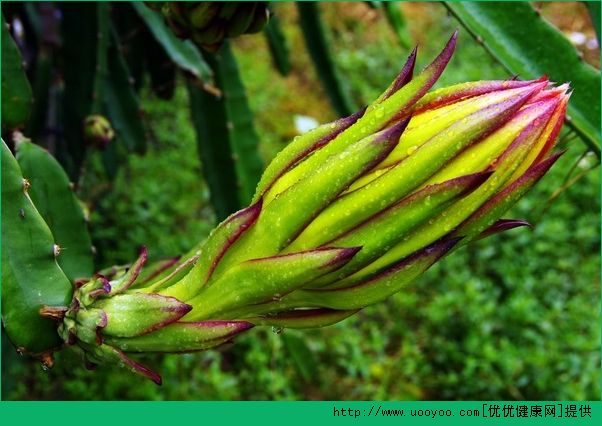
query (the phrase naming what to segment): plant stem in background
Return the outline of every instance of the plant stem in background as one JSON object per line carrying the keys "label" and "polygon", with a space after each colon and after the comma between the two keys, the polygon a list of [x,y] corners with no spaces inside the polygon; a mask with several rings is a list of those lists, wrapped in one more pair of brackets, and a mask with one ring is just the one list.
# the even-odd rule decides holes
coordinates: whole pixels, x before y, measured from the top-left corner
{"label": "plant stem in background", "polygon": [[280,20],[276,14],[272,12],[270,18],[263,31],[267,41],[271,56],[279,73],[284,76],[288,75],[291,69],[290,54],[289,47],[284,33],[281,27]]}
{"label": "plant stem in background", "polygon": [[222,220],[240,207],[236,182],[236,172],[232,153],[229,142],[227,123],[227,117],[224,104],[224,100],[209,93],[196,86],[193,82],[188,81],[187,83],[192,121],[197,135],[197,146],[203,174],[209,188],[211,202],[218,221]]}
{"label": "plant stem in background", "polygon": [[330,100],[333,107],[339,116],[344,117],[352,114],[355,109],[351,100],[345,89],[343,81],[340,77],[334,61],[325,28],[320,16],[319,3],[309,2],[297,2],[297,6],[299,13],[300,23],[306,46],[313,61],[317,73]]}
{"label": "plant stem in background", "polygon": [[193,82],[188,83],[193,120],[197,134],[199,152],[205,177],[207,181],[218,220],[222,220],[242,206],[250,202],[262,172],[263,166],[258,150],[259,139],[253,124],[253,116],[246,99],[245,89],[239,75],[237,63],[228,41],[225,41],[220,51],[214,54],[205,53],[205,59],[210,65],[221,93],[217,95],[203,91],[195,86]]}

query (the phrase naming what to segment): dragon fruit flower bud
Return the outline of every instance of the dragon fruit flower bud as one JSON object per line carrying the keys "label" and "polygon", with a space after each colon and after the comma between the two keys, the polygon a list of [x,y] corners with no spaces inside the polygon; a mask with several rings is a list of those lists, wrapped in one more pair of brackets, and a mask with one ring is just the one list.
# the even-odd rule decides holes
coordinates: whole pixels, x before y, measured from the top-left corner
{"label": "dragon fruit flower bud", "polygon": [[412,52],[401,74],[374,102],[350,117],[322,126],[296,139],[269,165],[257,189],[252,206],[228,218],[206,242],[203,261],[196,264],[185,279],[159,292],[192,305],[192,310],[183,316],[183,320],[243,320],[258,324],[284,325],[288,327],[316,327],[339,321],[367,305],[383,300],[417,277],[442,256],[472,240],[526,224],[522,221],[498,221],[501,215],[541,177],[558,157],[549,155],[563,122],[568,100],[567,86],[552,87],[548,79],[468,82],[429,91],[451,57],[455,43],[455,34],[434,62],[412,78],[416,52]]}
{"label": "dragon fruit flower bud", "polygon": [[100,149],[105,149],[108,145],[115,137],[115,132],[109,120],[105,117],[101,115],[89,115],[84,122],[84,137],[87,143],[91,146]]}
{"label": "dragon fruit flower bud", "polygon": [[154,278],[140,279],[146,252],[126,271],[111,280],[98,275],[75,291],[75,297],[59,330],[67,343],[77,342],[90,362],[117,362],[158,382],[160,376],[126,356],[138,352],[184,352],[216,347],[255,325],[298,328],[320,327],[339,322],[367,306],[381,301],[402,290],[446,254],[470,242],[509,229],[529,225],[526,221],[501,218],[549,169],[562,154],[551,154],[565,117],[569,97],[567,84],[553,87],[546,77],[530,81],[486,81],[468,82],[431,90],[452,56],[458,35],[454,33],[440,54],[424,70],[414,75],[416,49],[411,53],[400,74],[376,100],[353,115],[319,127],[295,139],[268,166],[257,187],[252,204],[227,218],[195,249]]}

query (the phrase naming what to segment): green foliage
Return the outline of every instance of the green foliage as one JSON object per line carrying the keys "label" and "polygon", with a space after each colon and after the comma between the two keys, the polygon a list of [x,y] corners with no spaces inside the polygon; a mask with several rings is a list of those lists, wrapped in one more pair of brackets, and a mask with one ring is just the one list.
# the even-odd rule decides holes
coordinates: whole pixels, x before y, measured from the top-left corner
{"label": "green foliage", "polygon": [[2,68],[1,88],[2,94],[2,130],[23,127],[29,117],[32,100],[32,90],[23,68],[22,59],[21,55],[11,36],[3,14],[1,24],[1,32],[2,46],[1,44]]}
{"label": "green foliage", "polygon": [[[56,325],[52,320],[39,316],[39,309],[45,305],[52,306],[67,306],[71,300],[72,285],[54,259],[60,255],[60,250],[55,244],[51,231],[27,194],[29,183],[24,179],[18,164],[6,144],[2,140],[2,183],[2,321],[3,325],[13,344],[23,352],[40,353],[58,347],[61,343],[56,330]],[[39,283],[35,288],[30,283]]]}
{"label": "green foliage", "polygon": [[17,151],[17,160],[24,176],[32,184],[29,193],[32,201],[50,229],[55,241],[61,248],[61,253],[58,259],[59,265],[67,277],[72,281],[78,278],[91,277],[95,272],[92,254],[92,245],[81,204],[73,192],[72,186],[64,170],[52,155],[42,148],[28,141],[23,141],[18,144]]}
{"label": "green foliage", "polygon": [[535,78],[543,74],[548,75],[551,81],[570,81],[574,90],[568,110],[570,125],[581,134],[588,146],[600,157],[600,72],[584,62],[569,41],[563,34],[541,18],[531,5],[524,2],[510,3],[502,6],[495,2],[446,3],[446,5],[465,27],[480,40],[483,44],[508,70],[524,79]]}

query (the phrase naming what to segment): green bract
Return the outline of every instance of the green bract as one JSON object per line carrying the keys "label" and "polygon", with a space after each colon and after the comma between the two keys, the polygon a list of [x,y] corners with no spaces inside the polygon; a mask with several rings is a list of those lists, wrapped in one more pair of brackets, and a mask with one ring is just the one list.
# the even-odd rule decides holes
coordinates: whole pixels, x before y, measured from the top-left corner
{"label": "green bract", "polygon": [[546,173],[560,155],[549,155],[562,125],[568,101],[567,85],[551,88],[548,79],[468,82],[429,92],[451,58],[456,42],[455,33],[437,58],[414,78],[415,50],[394,83],[368,107],[347,118],[321,126],[295,139],[272,161],[259,182],[252,205],[230,216],[213,231],[206,241],[182,259],[159,263],[144,271],[146,252],[127,270],[115,269],[112,276],[97,275],[78,287],[58,329],[65,342],[82,348],[89,362],[118,362],[158,382],[160,376],[128,358],[130,352],[180,352],[202,350],[221,344],[254,325],[298,328],[321,327],[341,321],[364,307],[379,302],[401,290],[444,255],[470,241],[527,223],[499,218]]}

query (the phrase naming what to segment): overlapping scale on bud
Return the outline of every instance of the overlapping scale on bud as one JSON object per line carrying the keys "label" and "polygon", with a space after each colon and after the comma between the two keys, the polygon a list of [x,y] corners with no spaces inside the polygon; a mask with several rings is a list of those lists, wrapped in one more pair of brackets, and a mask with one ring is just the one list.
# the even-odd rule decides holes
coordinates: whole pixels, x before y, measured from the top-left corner
{"label": "overlapping scale on bud", "polygon": [[147,2],[148,6],[161,12],[178,37],[190,39],[201,47],[209,51],[214,52],[218,49],[226,38],[233,38],[245,34],[252,34],[261,31],[269,19],[269,11],[267,7],[267,2],[203,2],[194,1],[190,2]]}
{"label": "overlapping scale on bud", "polygon": [[118,364],[161,384],[160,375],[131,358],[130,354],[149,352],[187,352],[205,350],[225,343],[235,335],[252,327],[251,323],[243,321],[211,321],[181,322],[181,318],[192,309],[190,305],[171,297],[139,289],[147,287],[157,288],[180,279],[189,272],[196,257],[180,263],[162,261],[148,268],[151,274],[140,274],[146,261],[147,254],[144,248],[137,261],[128,268],[112,270],[113,278],[98,274],[88,281],[77,283],[72,302],[67,311],[59,315],[52,309],[47,309],[40,313],[48,317],[60,316],[59,334],[67,345],[76,345],[83,351],[87,366],[91,368],[104,363]]}

